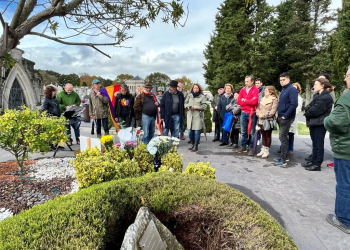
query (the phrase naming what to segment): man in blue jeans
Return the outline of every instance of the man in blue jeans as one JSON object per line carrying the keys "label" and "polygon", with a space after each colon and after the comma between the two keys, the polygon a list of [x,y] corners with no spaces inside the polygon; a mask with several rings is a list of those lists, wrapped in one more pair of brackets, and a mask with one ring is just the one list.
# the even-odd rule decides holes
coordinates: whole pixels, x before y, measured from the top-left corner
{"label": "man in blue jeans", "polygon": [[275,158],[275,165],[277,166],[286,167],[288,160],[287,156],[289,145],[289,141],[288,134],[291,126],[295,118],[296,114],[296,109],[298,105],[298,92],[296,88],[294,88],[290,82],[290,77],[287,72],[280,75],[280,82],[282,89],[280,96],[277,110],[278,114],[277,122],[279,126],[279,137],[281,144],[281,150],[280,157]]}
{"label": "man in blue jeans", "polygon": [[184,120],[184,97],[183,93],[177,90],[178,82],[172,79],[169,85],[169,90],[164,93],[160,105],[161,121],[164,121],[164,128],[163,135],[168,136],[170,128],[172,131],[172,136],[178,138],[180,128],[183,126]]}
{"label": "man in blue jeans", "polygon": [[[334,160],[334,170],[337,184],[336,185],[335,215],[329,214],[326,219],[329,223],[346,233],[350,234],[350,149],[350,91],[349,91],[339,97],[335,104],[334,109],[330,115],[324,119],[324,124],[326,128],[330,133],[330,139]],[[349,88],[350,86],[350,65],[344,78]]]}
{"label": "man in blue jeans", "polygon": [[139,113],[142,120],[142,129],[144,133],[143,140],[144,144],[148,144],[151,139],[153,138],[155,130],[155,122],[156,118],[160,119],[158,112],[158,108],[159,104],[157,100],[155,95],[152,92],[152,86],[149,82],[144,85],[145,90],[137,96],[134,105],[135,117],[139,117],[138,115]]}
{"label": "man in blue jeans", "polygon": [[92,80],[93,89],[90,93],[89,98],[89,111],[90,117],[94,119],[96,126],[97,137],[101,139],[101,125],[102,125],[106,136],[107,135],[109,134],[108,120],[109,112],[109,101],[106,97],[102,95],[100,91],[101,89],[101,84],[99,80],[97,79]]}

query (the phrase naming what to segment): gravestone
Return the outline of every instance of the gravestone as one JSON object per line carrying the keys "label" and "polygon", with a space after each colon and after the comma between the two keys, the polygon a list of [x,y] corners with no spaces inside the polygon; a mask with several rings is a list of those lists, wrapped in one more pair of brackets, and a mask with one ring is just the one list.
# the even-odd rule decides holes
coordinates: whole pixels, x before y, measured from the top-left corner
{"label": "gravestone", "polygon": [[121,250],[184,250],[184,249],[173,234],[163,225],[147,207],[141,207],[139,210],[134,223],[128,227],[122,245]]}

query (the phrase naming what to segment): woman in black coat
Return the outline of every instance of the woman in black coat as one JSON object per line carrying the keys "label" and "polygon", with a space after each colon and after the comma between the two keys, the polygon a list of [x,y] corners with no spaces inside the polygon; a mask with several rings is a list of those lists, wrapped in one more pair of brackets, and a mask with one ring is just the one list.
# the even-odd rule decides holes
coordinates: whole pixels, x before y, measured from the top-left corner
{"label": "woman in black coat", "polygon": [[127,85],[123,84],[122,84],[120,88],[120,92],[117,94],[115,98],[114,109],[115,118],[118,119],[118,123],[121,120],[125,122],[124,125],[126,127],[131,127],[132,120],[134,117],[134,107],[133,109],[134,103],[134,97],[131,93],[130,95]]}
{"label": "woman in black coat", "polygon": [[48,87],[47,85],[44,91],[44,98],[41,110],[42,112],[46,111],[48,115],[53,116],[60,117],[61,115],[61,113],[58,102],[56,99],[56,95],[57,91],[55,87],[49,85]]}
{"label": "woman in black coat", "polygon": [[326,132],[326,129],[323,124],[324,118],[328,116],[331,112],[333,103],[333,99],[329,93],[334,89],[327,79],[319,78],[315,80],[314,86],[314,90],[315,94],[312,101],[305,109],[305,115],[307,123],[310,128],[310,133],[312,141],[313,149],[312,160],[302,165],[306,170],[311,171],[321,171],[321,165],[323,161],[324,153],[324,140]]}

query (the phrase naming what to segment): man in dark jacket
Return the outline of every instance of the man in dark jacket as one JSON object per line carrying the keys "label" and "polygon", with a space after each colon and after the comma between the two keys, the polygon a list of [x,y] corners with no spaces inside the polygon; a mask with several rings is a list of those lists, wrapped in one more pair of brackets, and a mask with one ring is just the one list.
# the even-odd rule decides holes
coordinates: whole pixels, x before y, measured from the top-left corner
{"label": "man in dark jacket", "polygon": [[[347,92],[340,97],[335,104],[334,109],[330,115],[324,119],[325,128],[330,132],[330,139],[334,160],[334,170],[337,184],[336,185],[335,214],[336,215],[330,214],[326,218],[329,223],[350,235],[350,149],[350,92]],[[346,83],[350,86],[350,65],[345,76]]]}
{"label": "man in dark jacket", "polygon": [[142,129],[144,133],[143,140],[144,144],[148,144],[151,139],[153,138],[155,130],[155,121],[158,115],[158,108],[159,104],[155,96],[152,92],[152,85],[149,83],[145,83],[145,91],[137,95],[134,106],[135,119],[142,119]]}
{"label": "man in dark jacket", "polygon": [[282,91],[279,98],[278,108],[277,109],[278,115],[277,122],[279,126],[279,137],[281,144],[281,152],[280,157],[275,158],[275,165],[280,167],[286,166],[288,161],[287,156],[289,144],[288,134],[291,126],[295,118],[296,114],[296,109],[298,105],[298,92],[296,88],[294,88],[290,82],[290,77],[287,72],[280,75],[280,83],[282,87]]}
{"label": "man in dark jacket", "polygon": [[[184,96],[184,101],[185,101],[188,95],[188,92],[185,90],[184,85],[183,83],[179,82],[178,81],[178,85],[177,90],[183,94]],[[184,140],[185,140],[184,131],[185,133],[185,119],[182,127],[180,127],[180,135],[179,139]],[[184,120],[186,117],[186,109],[184,109]]]}
{"label": "man in dark jacket", "polygon": [[181,91],[177,91],[178,82],[172,79],[169,85],[169,90],[163,94],[162,99],[160,106],[161,120],[164,121],[164,130],[163,135],[167,137],[171,128],[173,137],[178,137],[180,127],[182,127],[184,122],[184,97]]}
{"label": "man in dark jacket", "polygon": [[217,110],[217,107],[221,96],[224,92],[224,86],[218,86],[217,89],[218,94],[215,95],[211,103],[211,105],[213,109],[213,116],[212,121],[213,121],[215,125],[215,129],[213,142],[222,140],[220,138],[220,132],[222,124],[220,124],[219,117]]}

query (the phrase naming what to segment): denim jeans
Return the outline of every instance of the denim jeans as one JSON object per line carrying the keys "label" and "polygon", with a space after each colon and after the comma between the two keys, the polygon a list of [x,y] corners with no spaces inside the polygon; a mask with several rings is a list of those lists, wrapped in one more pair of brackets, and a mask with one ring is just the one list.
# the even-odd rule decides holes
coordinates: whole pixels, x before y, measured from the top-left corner
{"label": "denim jeans", "polygon": [[200,141],[200,137],[201,131],[199,130],[188,130],[189,133],[189,137],[192,142],[198,142]]}
{"label": "denim jeans", "polygon": [[320,167],[323,162],[324,156],[324,141],[326,133],[326,128],[323,126],[310,126],[310,134],[312,141],[312,158],[311,162],[315,165]]}
{"label": "denim jeans", "polygon": [[293,122],[295,118],[296,117],[292,117],[287,119],[282,119],[281,115],[277,118],[277,122],[279,126],[279,139],[281,143],[281,152],[280,157],[284,160],[288,159],[287,158],[288,149],[289,145],[289,140],[288,135],[291,125]]}
{"label": "denim jeans", "polygon": [[180,129],[179,128],[180,132],[180,136],[184,136],[185,128],[185,121],[186,117],[184,117],[184,121]]}
{"label": "denim jeans", "polygon": [[292,152],[293,152],[294,148],[294,133],[289,132],[288,134],[289,142],[289,148],[288,150]]}
{"label": "denim jeans", "polygon": [[[241,147],[245,148],[246,147],[249,136],[248,133],[248,127],[250,115],[250,113],[248,113],[242,112],[241,115],[240,119],[241,131]],[[257,116],[254,114],[252,118],[252,128],[250,134],[253,139],[253,137],[255,132],[255,128],[257,121]],[[249,145],[249,146],[252,150],[253,146],[253,140],[250,140]]]}
{"label": "denim jeans", "polygon": [[345,160],[334,158],[334,168],[336,180],[336,191],[335,210],[335,214],[340,222],[347,226],[350,226],[350,160]]}
{"label": "denim jeans", "polygon": [[155,131],[155,122],[156,116],[151,116],[144,114],[142,114],[142,129],[144,133],[143,140],[144,143],[147,144],[148,144],[151,139],[153,138]]}
{"label": "denim jeans", "polygon": [[230,132],[231,131],[227,131],[223,129],[222,132],[222,142],[224,143],[228,143]]}
{"label": "denim jeans", "polygon": [[108,135],[109,133],[108,122],[108,118],[104,118],[100,119],[95,119],[96,128],[97,134],[97,136],[101,135],[101,122],[102,120],[102,124],[105,134]]}
{"label": "denim jeans", "polygon": [[[177,138],[179,134],[179,132],[180,118],[178,114],[173,114],[175,115],[171,115],[172,123],[170,127],[172,128],[172,137],[176,137]],[[164,128],[163,134],[164,136],[168,136],[170,128]]]}
{"label": "denim jeans", "polygon": [[68,124],[65,125],[67,130],[66,129],[66,133],[68,136],[70,141],[72,141],[71,134],[71,128],[70,128],[71,126],[74,130],[75,137],[77,142],[81,141],[80,140],[80,122],[76,122],[78,123]]}

